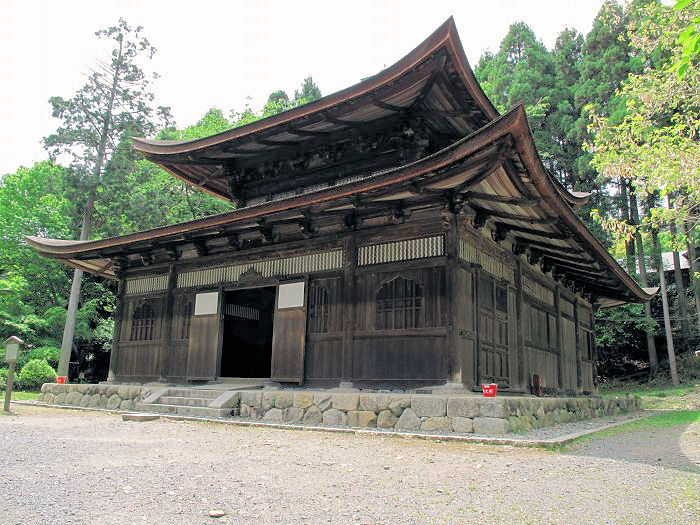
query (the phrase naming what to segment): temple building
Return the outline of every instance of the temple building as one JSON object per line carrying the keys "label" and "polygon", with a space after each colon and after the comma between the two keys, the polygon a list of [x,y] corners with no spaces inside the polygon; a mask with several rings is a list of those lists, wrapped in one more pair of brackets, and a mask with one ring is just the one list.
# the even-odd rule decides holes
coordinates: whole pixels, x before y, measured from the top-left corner
{"label": "temple building", "polygon": [[552,395],[594,394],[594,309],[650,299],[654,291],[641,289],[578,218],[575,210],[586,202],[587,194],[567,191],[546,169],[539,156],[522,105],[501,116],[478,85],[451,18],[396,64],[353,86],[300,107],[210,137],[187,141],[133,140],[143,155],[186,183],[235,204],[235,211],[113,238],[80,242],[31,237],[27,241],[41,254],[96,275],[118,280],[118,302],[109,377],[116,382],[157,381],[182,384],[235,377],[311,386],[400,389],[441,388],[469,391],[485,383],[498,383],[499,392],[528,393],[539,386]]}

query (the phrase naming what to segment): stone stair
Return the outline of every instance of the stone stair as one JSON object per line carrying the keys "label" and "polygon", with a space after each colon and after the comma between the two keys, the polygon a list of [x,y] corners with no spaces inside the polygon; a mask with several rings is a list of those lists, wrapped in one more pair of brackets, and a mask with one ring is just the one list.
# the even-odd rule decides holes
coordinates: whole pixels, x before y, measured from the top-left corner
{"label": "stone stair", "polygon": [[136,406],[139,411],[171,415],[176,415],[192,417],[229,417],[238,413],[238,405],[239,393],[225,390],[210,390],[195,388],[164,388],[155,392]]}

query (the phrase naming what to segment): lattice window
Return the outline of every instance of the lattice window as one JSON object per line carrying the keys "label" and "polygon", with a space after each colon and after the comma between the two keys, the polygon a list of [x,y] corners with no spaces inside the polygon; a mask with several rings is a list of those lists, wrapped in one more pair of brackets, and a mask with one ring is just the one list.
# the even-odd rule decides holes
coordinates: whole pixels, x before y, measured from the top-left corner
{"label": "lattice window", "polygon": [[153,340],[155,336],[155,332],[156,322],[158,314],[157,301],[151,300],[138,301],[134,304],[131,319],[130,341],[142,341]]}
{"label": "lattice window", "polygon": [[329,319],[330,315],[329,295],[328,291],[325,287],[316,285],[310,288],[309,303],[309,315],[310,331],[314,333],[327,333],[329,329]]}
{"label": "lattice window", "polygon": [[404,329],[420,327],[422,321],[423,291],[420,284],[413,280],[401,277],[397,277],[383,285],[377,293],[376,298],[376,329]]}
{"label": "lattice window", "polygon": [[175,339],[184,340],[189,340],[189,335],[194,306],[192,297],[182,295],[177,298],[175,304],[175,326],[173,331]]}

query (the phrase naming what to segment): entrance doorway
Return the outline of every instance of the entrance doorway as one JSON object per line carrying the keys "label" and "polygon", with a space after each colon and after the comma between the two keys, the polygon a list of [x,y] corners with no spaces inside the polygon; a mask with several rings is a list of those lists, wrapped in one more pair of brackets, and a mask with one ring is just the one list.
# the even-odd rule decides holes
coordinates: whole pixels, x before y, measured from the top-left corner
{"label": "entrance doorway", "polygon": [[219,377],[262,378],[269,378],[271,374],[273,323],[276,287],[263,287],[225,292],[224,303],[224,328],[220,372]]}

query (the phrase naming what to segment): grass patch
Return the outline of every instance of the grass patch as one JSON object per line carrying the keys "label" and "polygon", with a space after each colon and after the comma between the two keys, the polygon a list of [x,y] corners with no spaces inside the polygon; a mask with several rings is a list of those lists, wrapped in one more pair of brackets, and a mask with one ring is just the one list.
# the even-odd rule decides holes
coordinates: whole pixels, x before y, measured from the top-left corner
{"label": "grass patch", "polygon": [[642,407],[646,409],[683,410],[693,410],[700,409],[700,383],[696,382],[676,387],[666,384],[659,384],[651,383],[647,384],[629,383],[610,384],[606,386],[601,386],[599,390],[602,398],[612,398],[631,394],[641,399]]}
{"label": "grass patch", "polygon": [[665,428],[678,425],[690,425],[696,423],[700,423],[700,410],[679,410],[675,411],[671,411],[656,413],[637,420],[607,429],[583,436],[565,445],[554,447],[553,450],[560,452],[566,451],[574,447],[579,446],[593,439],[603,438],[634,431],[645,430],[657,428]]}
{"label": "grass patch", "polygon": [[[17,391],[13,390],[12,395],[12,400],[24,401],[25,400],[37,400],[41,392],[35,391]],[[0,391],[0,399],[4,399],[5,395],[5,391]]]}

